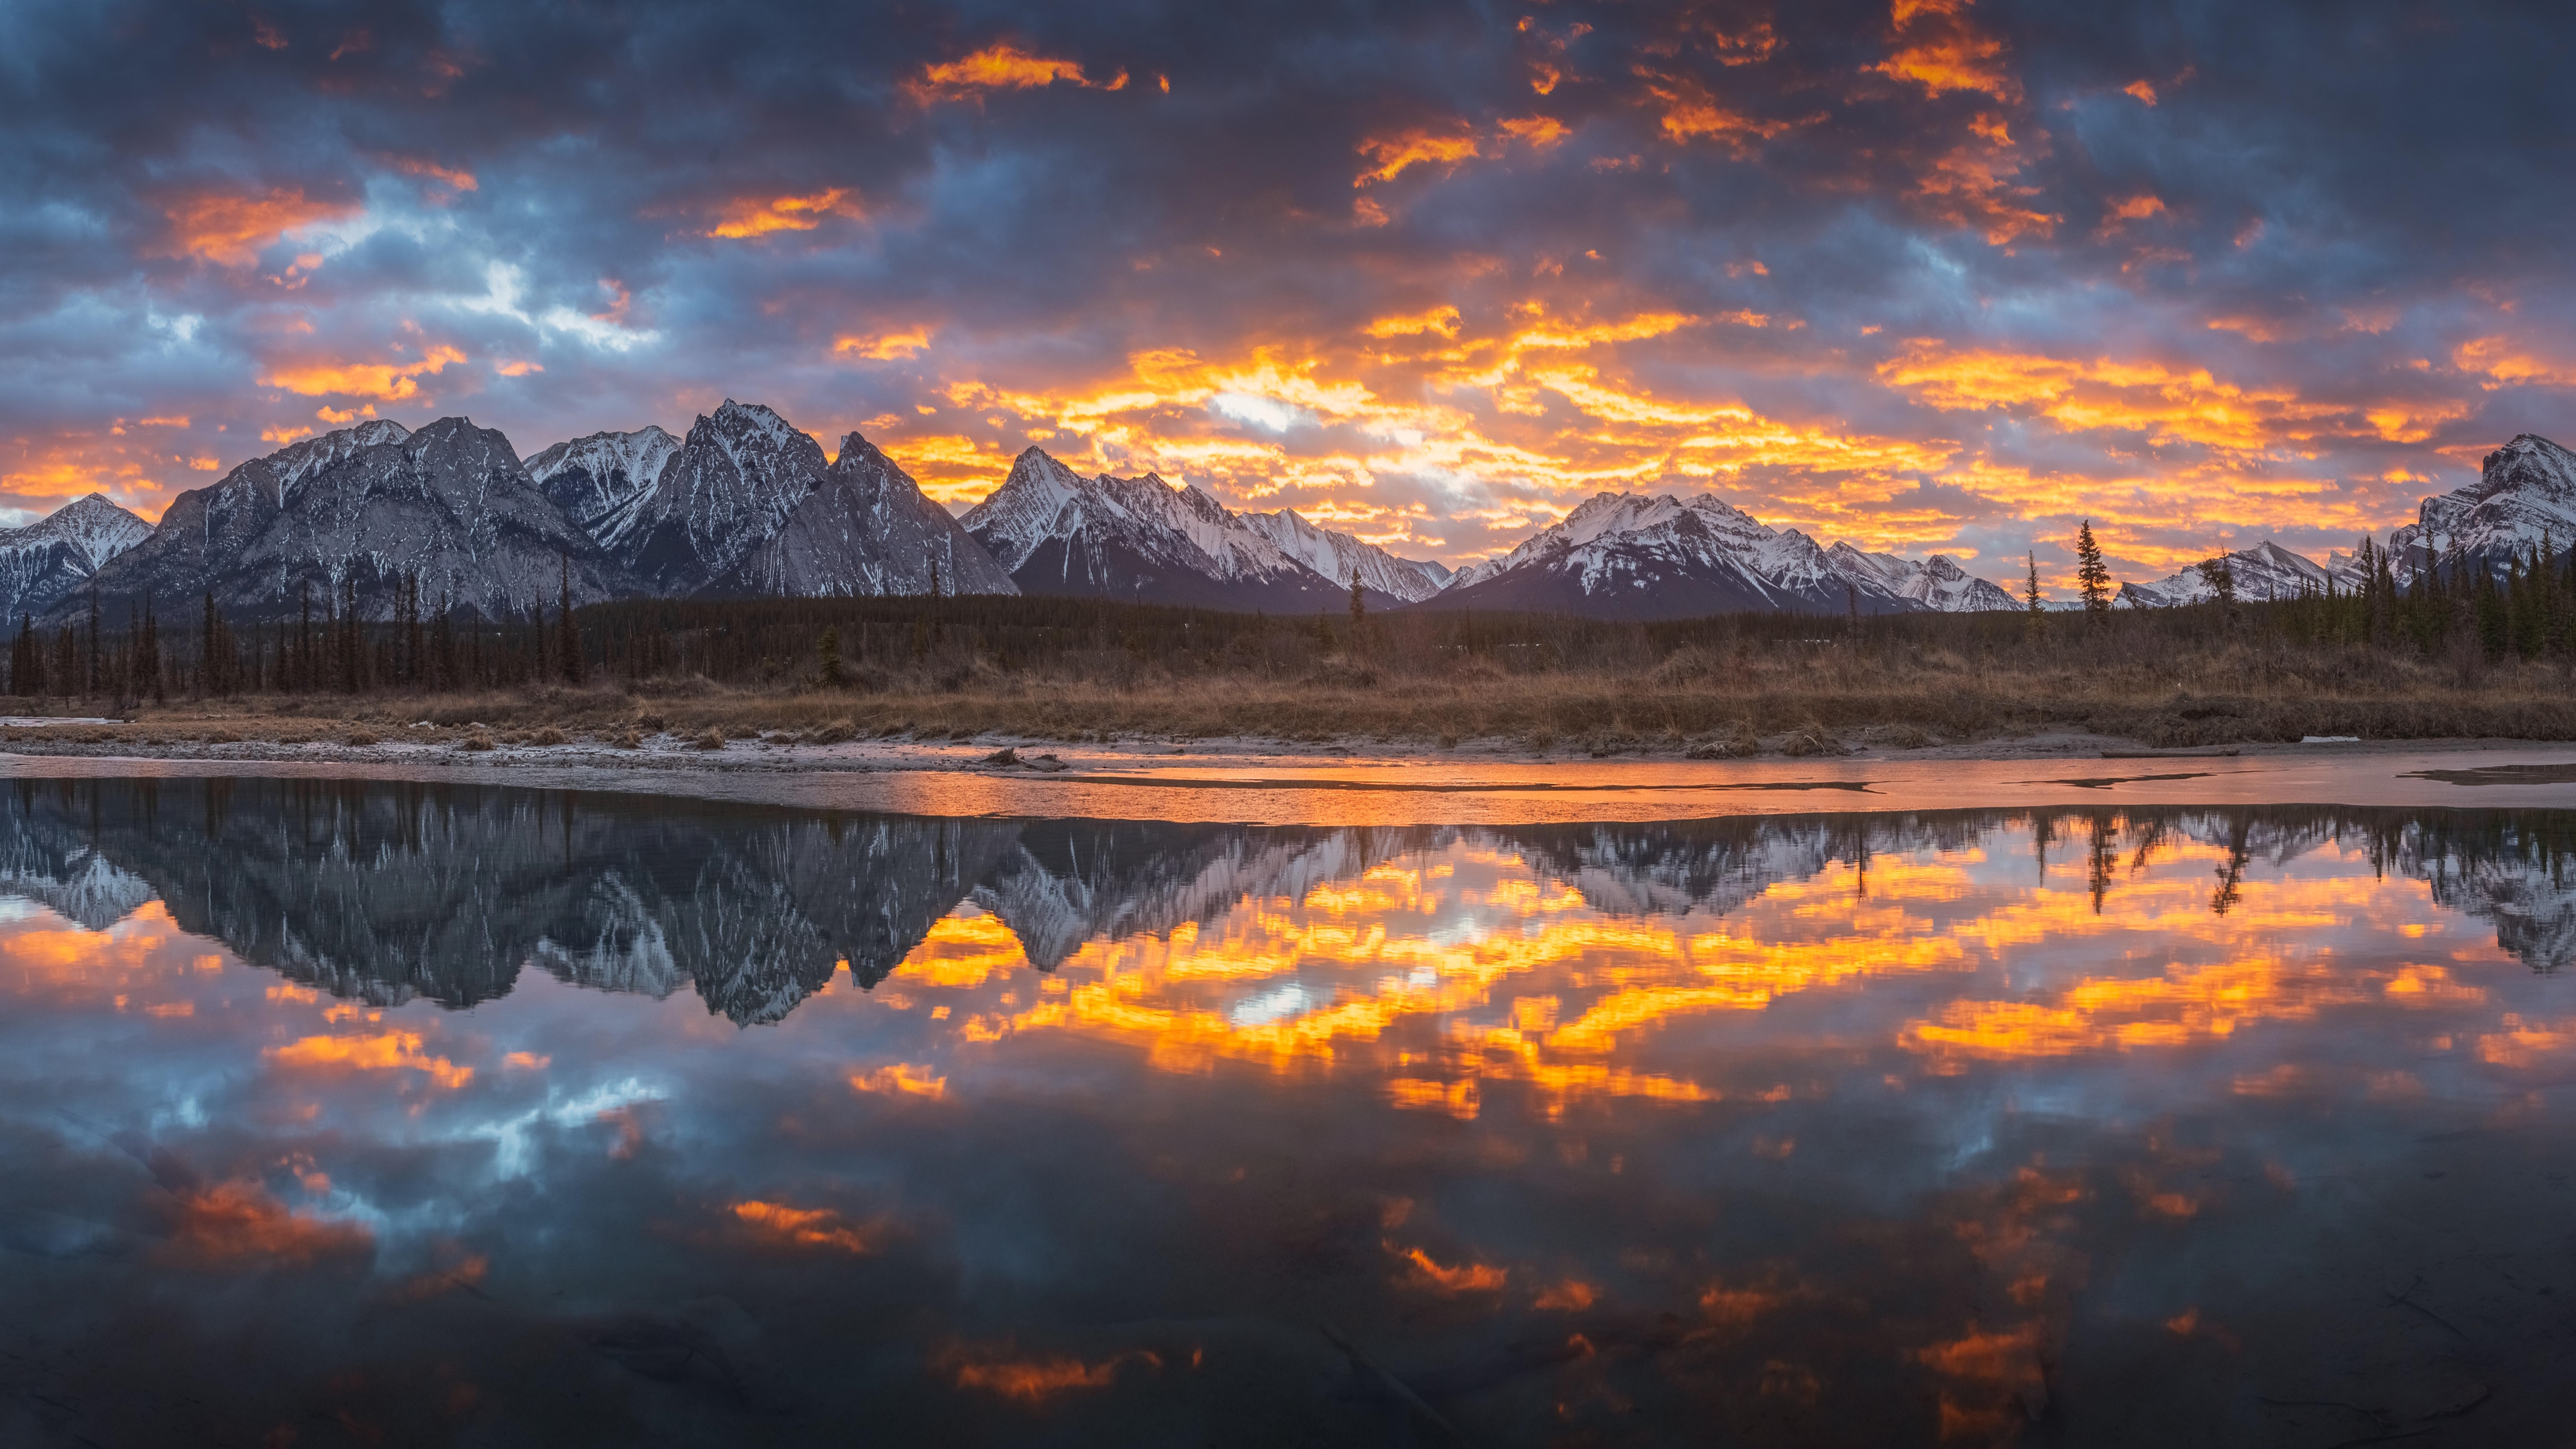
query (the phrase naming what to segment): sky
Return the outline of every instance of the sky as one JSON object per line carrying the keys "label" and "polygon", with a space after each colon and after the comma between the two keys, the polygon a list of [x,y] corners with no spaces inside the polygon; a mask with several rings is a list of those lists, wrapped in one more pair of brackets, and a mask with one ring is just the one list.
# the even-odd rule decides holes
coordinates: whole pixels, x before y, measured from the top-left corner
{"label": "sky", "polygon": [[146,517],[246,460],[361,417],[472,416],[530,455],[563,438],[654,423],[679,434],[727,397],[769,404],[831,448],[859,429],[955,509],[971,505],[1034,443],[1081,469],[1196,483],[1236,508],[1286,508],[1408,555],[1461,563],[1503,550],[1598,492],[1715,493],[1774,525],[2019,581],[2026,549],[2061,587],[2088,518],[2119,577],[2147,578],[2267,537],[2316,556],[2413,518],[2420,497],[2475,482],[2480,457],[2522,431],[2576,441],[2576,274],[2563,261],[2576,207],[2576,89],[2565,84],[2576,18],[2545,5],[1858,0],[1776,4],[1049,4],[0,3],[0,522],[100,490]]}

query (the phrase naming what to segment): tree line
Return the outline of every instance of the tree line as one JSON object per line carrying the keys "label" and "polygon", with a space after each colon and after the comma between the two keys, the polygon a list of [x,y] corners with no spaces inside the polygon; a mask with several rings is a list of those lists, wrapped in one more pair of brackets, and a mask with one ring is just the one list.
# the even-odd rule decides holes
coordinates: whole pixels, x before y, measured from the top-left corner
{"label": "tree line", "polygon": [[2330,583],[2285,600],[2239,600],[2222,557],[2201,566],[2215,597],[2182,608],[2112,609],[2105,585],[2086,570],[2083,611],[2042,611],[2034,570],[2023,613],[1875,615],[1742,614],[1653,622],[1440,609],[1276,615],[1050,596],[899,596],[875,598],[644,599],[572,607],[567,570],[555,604],[512,619],[480,619],[426,597],[416,575],[393,579],[389,617],[364,618],[353,583],[304,588],[288,617],[238,622],[201,595],[190,626],[164,620],[148,599],[121,621],[106,620],[94,593],[83,616],[48,631],[21,616],[4,685],[16,697],[134,702],[228,697],[463,693],[609,681],[630,687],[695,680],[736,688],[957,689],[999,676],[1126,682],[1143,674],[1326,677],[1351,684],[1441,674],[1469,664],[1510,673],[1646,674],[1682,650],[1807,649],[1858,642],[1978,652],[2099,651],[2104,626],[2183,646],[2357,647],[2448,658],[2576,658],[2576,555],[2537,545],[2497,570],[2481,559],[2452,556],[2429,562],[2401,585],[2387,551],[2365,543],[2353,589]]}

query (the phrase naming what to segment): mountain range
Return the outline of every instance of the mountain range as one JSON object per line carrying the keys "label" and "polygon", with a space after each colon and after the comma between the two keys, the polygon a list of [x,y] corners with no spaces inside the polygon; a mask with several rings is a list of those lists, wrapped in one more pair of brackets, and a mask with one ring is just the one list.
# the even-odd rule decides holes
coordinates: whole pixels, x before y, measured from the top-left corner
{"label": "mountain range", "polygon": [[[93,595],[117,622],[150,599],[175,607],[208,592],[229,616],[257,619],[331,610],[352,593],[363,617],[389,617],[399,581],[417,578],[424,604],[487,618],[527,617],[569,593],[576,604],[619,598],[1027,593],[1274,613],[1337,612],[1356,586],[1368,608],[1529,610],[1648,621],[1738,611],[1875,614],[2012,610],[2023,601],[1942,554],[1915,561],[1769,526],[1714,495],[1600,493],[1503,554],[1455,571],[1312,523],[1293,511],[1236,512],[1195,484],[1079,472],[1034,446],[1019,454],[1002,484],[960,518],[926,496],[900,465],[856,431],[832,454],[769,407],[728,400],[677,438],[657,426],[569,439],[521,459],[502,435],[455,416],[412,429],[382,418],[297,442],[174,499],[156,528],[95,494],[21,529],[0,531],[0,604],[54,623],[77,617]],[[2488,456],[2476,485],[2422,500],[2416,520],[2386,541],[2401,586],[2436,559],[2501,571],[2535,547],[2576,545],[2576,453],[2524,434]],[[2239,599],[2279,598],[2358,582],[2358,554],[2338,551],[2321,564],[2269,542],[2226,555]],[[2202,601],[2215,593],[2200,569],[2122,586],[2122,605],[2159,608]]]}

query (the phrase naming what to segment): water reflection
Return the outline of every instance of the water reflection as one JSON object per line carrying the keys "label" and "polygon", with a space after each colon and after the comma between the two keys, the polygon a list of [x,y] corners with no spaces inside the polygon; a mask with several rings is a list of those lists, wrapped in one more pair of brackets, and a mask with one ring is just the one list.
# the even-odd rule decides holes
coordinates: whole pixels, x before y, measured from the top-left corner
{"label": "water reflection", "polygon": [[5,1439],[471,1442],[838,1442],[851,1427],[950,1442],[2101,1442],[2515,1439],[2572,1407],[2549,1346],[2566,1328],[2564,1110],[2576,1056],[2574,820],[2546,813],[2256,810],[1782,818],[1608,827],[1302,829],[841,815],[478,787],[208,780],[17,782],[0,796],[0,990],[0,1237]]}

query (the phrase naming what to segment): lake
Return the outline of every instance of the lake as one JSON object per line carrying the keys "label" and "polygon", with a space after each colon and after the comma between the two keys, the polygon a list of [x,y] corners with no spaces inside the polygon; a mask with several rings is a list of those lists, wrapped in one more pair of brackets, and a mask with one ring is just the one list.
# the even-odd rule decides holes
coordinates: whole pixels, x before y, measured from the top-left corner
{"label": "lake", "polygon": [[2569,1417],[2575,1321],[2576,816],[2480,795],[2465,808],[2152,804],[1747,815],[1624,823],[1274,825],[954,816],[420,781],[101,777],[0,780],[0,1442],[42,1444],[2289,1444],[2556,1442]]}

